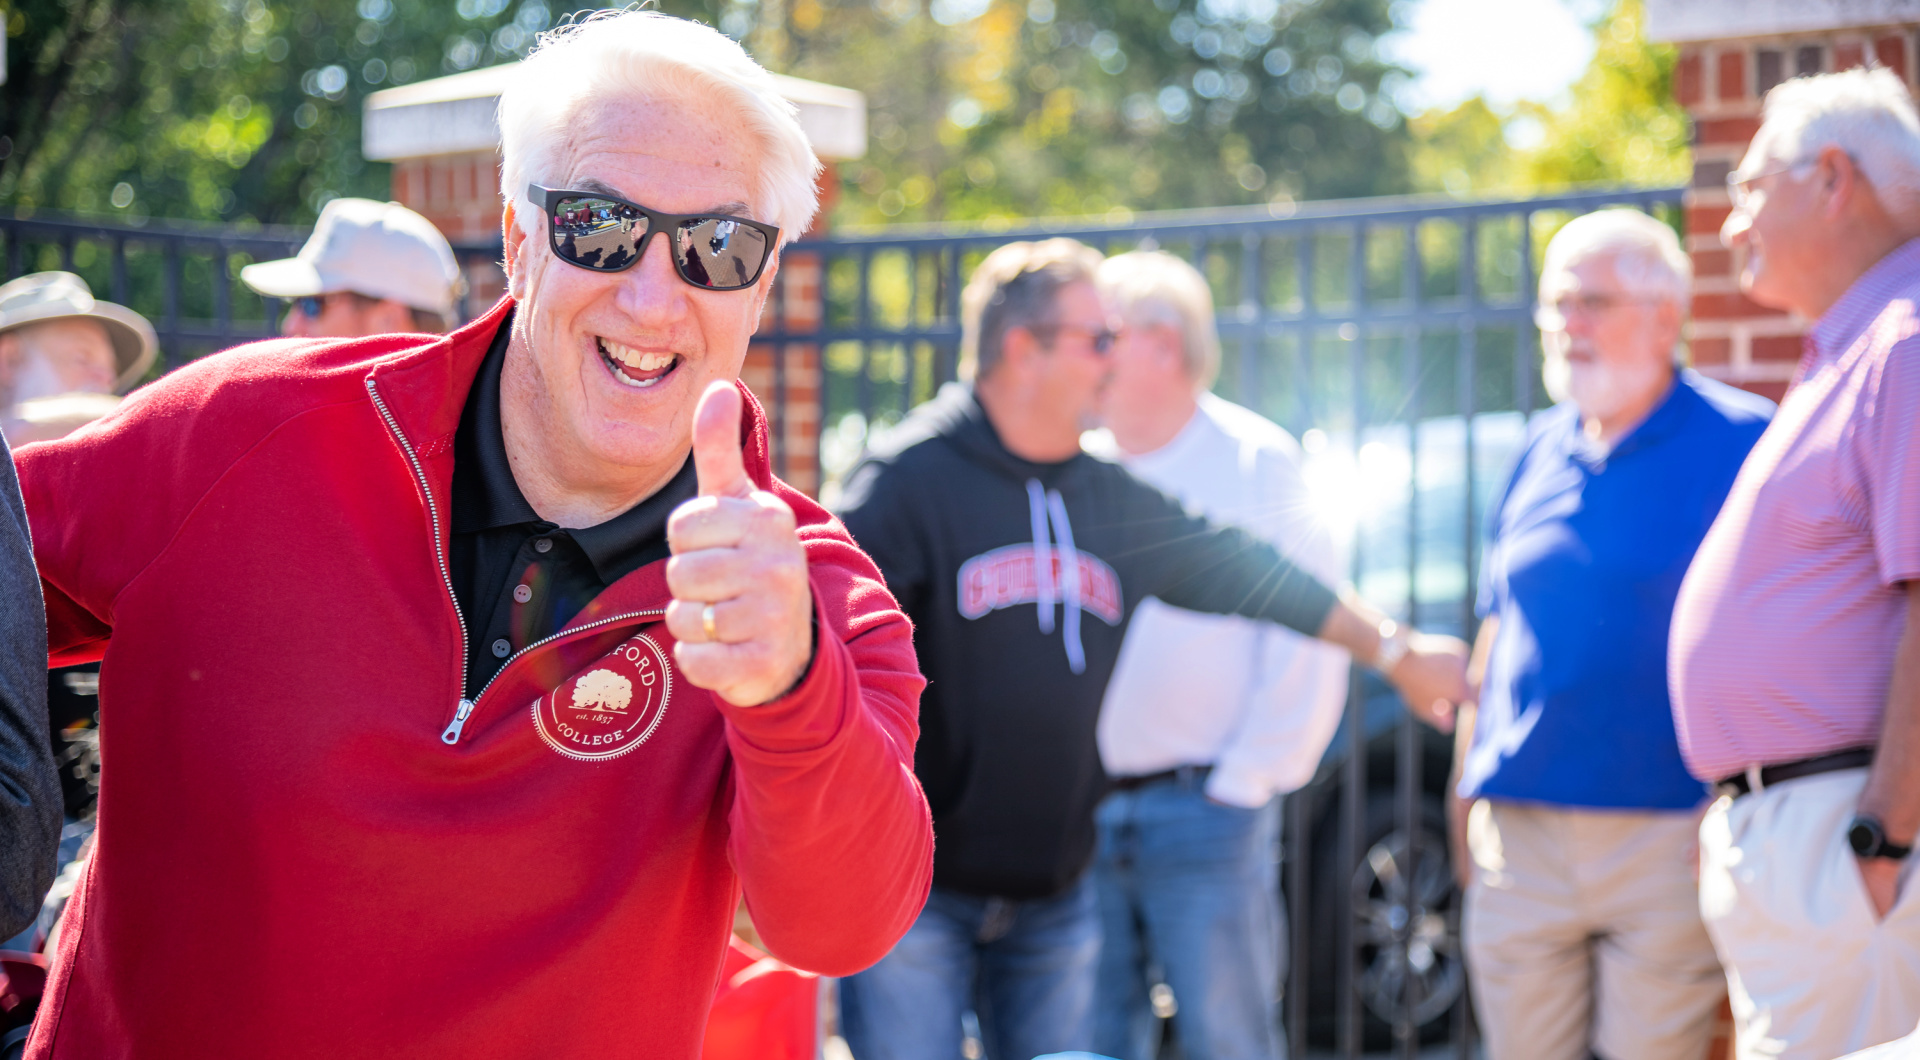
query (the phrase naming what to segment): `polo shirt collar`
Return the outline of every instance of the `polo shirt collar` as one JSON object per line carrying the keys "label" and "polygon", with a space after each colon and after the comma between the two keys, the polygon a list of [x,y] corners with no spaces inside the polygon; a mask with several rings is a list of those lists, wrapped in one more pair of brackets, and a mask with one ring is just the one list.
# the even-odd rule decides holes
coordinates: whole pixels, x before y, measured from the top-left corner
{"label": "polo shirt collar", "polygon": [[453,533],[464,533],[542,521],[526,500],[513,477],[505,449],[500,410],[500,379],[514,314],[505,316],[471,387],[455,433],[454,452],[455,456],[450,520]]}
{"label": "polo shirt collar", "polygon": [[[450,516],[452,533],[466,533],[532,523],[544,533],[558,528],[540,517],[525,498],[513,476],[506,452],[500,410],[500,377],[511,330],[511,312],[503,322],[472,386],[456,432],[454,478]],[[591,527],[569,529],[565,531],[589,558],[603,582],[610,583],[629,571],[626,559],[645,546],[664,538],[667,519],[679,504],[697,495],[697,473],[690,457],[667,484],[620,515]]]}
{"label": "polo shirt collar", "polygon": [[1913,239],[1891,252],[1863,273],[1819,319],[1808,333],[1808,351],[1811,358],[1824,361],[1836,358],[1852,346],[1885,308],[1888,300],[1920,279],[1920,239]]}
{"label": "polo shirt collar", "polygon": [[1692,370],[1677,369],[1666,394],[1641,422],[1611,449],[1605,449],[1586,435],[1577,412],[1572,418],[1566,447],[1569,456],[1595,471],[1603,470],[1607,463],[1656,444],[1673,434],[1684,424],[1691,408],[1699,399],[1694,390]]}

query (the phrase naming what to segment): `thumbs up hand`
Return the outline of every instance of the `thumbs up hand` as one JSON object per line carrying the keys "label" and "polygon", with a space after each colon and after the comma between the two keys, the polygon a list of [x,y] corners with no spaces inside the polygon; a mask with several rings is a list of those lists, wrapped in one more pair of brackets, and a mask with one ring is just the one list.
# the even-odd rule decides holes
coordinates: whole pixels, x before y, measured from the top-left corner
{"label": "thumbs up hand", "polygon": [[777,699],[796,684],[812,661],[812,598],[805,556],[798,539],[793,511],[773,493],[757,489],[745,471],[740,438],[741,398],[733,382],[716,381],[703,393],[693,417],[693,454],[700,496],[681,505],[668,520],[667,535],[673,555],[665,569],[672,598],[665,620],[676,641],[674,659],[686,679],[737,706],[753,706]]}

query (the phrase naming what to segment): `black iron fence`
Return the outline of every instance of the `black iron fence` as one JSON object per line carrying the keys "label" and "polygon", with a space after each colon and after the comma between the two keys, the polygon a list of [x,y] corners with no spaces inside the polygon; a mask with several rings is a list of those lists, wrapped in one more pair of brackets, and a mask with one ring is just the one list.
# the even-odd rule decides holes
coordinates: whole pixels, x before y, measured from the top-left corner
{"label": "black iron fence", "polygon": [[[774,351],[771,394],[779,470],[797,462],[787,447],[802,364],[818,359],[818,460],[829,497],[872,431],[891,423],[957,373],[960,291],[970,270],[995,246],[1017,239],[1071,236],[1108,252],[1154,245],[1197,264],[1213,286],[1224,353],[1217,392],[1274,419],[1301,439],[1318,504],[1349,543],[1353,578],[1366,597],[1427,629],[1471,636],[1482,512],[1542,399],[1531,310],[1536,262],[1547,239],[1568,217],[1610,205],[1637,207],[1679,224],[1681,188],[1585,192],[1512,201],[1371,200],[1173,214],[1044,227],[902,227],[793,244],[775,288],[771,321],[756,338]],[[1415,723],[1385,686],[1356,671],[1345,721],[1314,782],[1287,800],[1283,884],[1291,927],[1284,1013],[1294,1056],[1390,1051],[1402,1057],[1440,1046],[1468,1058],[1474,1038],[1459,940],[1460,905],[1447,855],[1441,793],[1450,763],[1450,741]],[[244,263],[293,254],[306,230],[225,228],[154,222],[141,227],[20,214],[0,217],[0,256],[7,276],[59,267],[82,274],[100,295],[148,315],[161,335],[163,371],[203,352],[270,334],[281,308],[236,281]],[[498,242],[455,248],[465,265],[498,260]],[[805,273],[818,266],[818,299]]]}
{"label": "black iron fence", "polygon": [[[82,275],[98,298],[128,306],[148,318],[157,331],[161,355],[153,370],[155,376],[206,353],[273,335],[284,308],[278,299],[259,296],[239,280],[239,270],[249,263],[293,256],[305,241],[310,229],[274,226],[239,227],[155,220],[140,224],[17,211],[0,213],[0,282],[28,273],[58,269]],[[499,260],[501,243],[494,241],[454,246],[463,268]],[[485,308],[469,295],[459,307],[463,321]]]}
{"label": "black iron fence", "polygon": [[[1369,200],[1185,213],[1047,226],[890,228],[795,244],[788,260],[818,262],[822,306],[796,306],[792,289],[775,292],[775,326],[758,337],[775,348],[776,416],[784,411],[786,351],[801,346],[820,360],[820,464],[829,497],[872,431],[897,419],[957,373],[960,290],[973,267],[994,247],[1013,240],[1069,236],[1108,252],[1157,246],[1196,264],[1212,284],[1224,354],[1216,392],[1278,421],[1302,441],[1318,503],[1349,543],[1354,580],[1366,597],[1429,630],[1473,635],[1481,513],[1524,437],[1528,416],[1544,402],[1531,312],[1537,262],[1548,238],[1570,217],[1609,205],[1640,208],[1679,226],[1682,188],[1592,191],[1511,201]],[[1475,1038],[1460,945],[1460,903],[1447,854],[1443,794],[1451,759],[1450,740],[1414,722],[1385,685],[1356,671],[1345,721],[1314,783],[1287,800],[1283,884],[1291,927],[1284,1008],[1293,1056],[1389,1051],[1407,1057],[1437,1047],[1468,1058]]]}

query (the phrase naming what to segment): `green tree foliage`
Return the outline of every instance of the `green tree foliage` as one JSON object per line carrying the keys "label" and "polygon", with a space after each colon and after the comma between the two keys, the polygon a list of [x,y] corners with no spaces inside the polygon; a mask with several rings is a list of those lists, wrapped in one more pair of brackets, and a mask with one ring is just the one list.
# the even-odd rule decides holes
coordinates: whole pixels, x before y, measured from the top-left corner
{"label": "green tree foliage", "polygon": [[850,190],[840,211],[846,220],[976,219],[1207,206],[1404,191],[1406,132],[1389,94],[1403,74],[1376,58],[1374,40],[1391,27],[1382,0],[930,0],[876,0],[833,4],[818,0],[761,0],[729,7],[756,52],[797,75],[859,87],[870,99],[871,156],[844,169]]}
{"label": "green tree foliage", "polygon": [[[863,90],[870,101],[870,157],[842,167],[841,220],[874,222],[1098,213],[1399,192],[1408,186],[1405,125],[1389,100],[1402,73],[1375,57],[1374,40],[1390,28],[1386,0],[663,0],[662,10],[719,24],[774,70]],[[571,5],[527,0],[3,0],[12,69],[0,92],[0,203],[90,212],[268,223],[306,221],[335,194],[386,195],[389,169],[360,157],[360,114],[366,95],[383,87],[511,60]]]}
{"label": "green tree foliage", "polygon": [[1594,28],[1596,51],[1592,62],[1560,106],[1528,101],[1502,115],[1476,97],[1453,109],[1422,114],[1412,119],[1411,172],[1416,187],[1459,194],[1518,193],[1588,184],[1674,185],[1685,182],[1691,171],[1685,111],[1674,101],[1671,84],[1677,49],[1645,41],[1643,0],[1621,0]]}
{"label": "green tree foliage", "polygon": [[325,199],[346,193],[386,197],[389,167],[365,162],[359,152],[360,111],[366,95],[380,88],[511,59],[552,19],[542,0],[207,0],[6,0],[10,77],[0,88],[0,203],[125,215],[271,223],[309,221]]}

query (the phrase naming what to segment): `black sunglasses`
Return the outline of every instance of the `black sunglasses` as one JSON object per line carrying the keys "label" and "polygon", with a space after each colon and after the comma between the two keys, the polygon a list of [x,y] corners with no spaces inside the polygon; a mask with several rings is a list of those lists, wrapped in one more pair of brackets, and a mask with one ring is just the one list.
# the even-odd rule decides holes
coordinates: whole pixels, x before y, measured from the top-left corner
{"label": "black sunglasses", "polygon": [[778,243],[779,228],[756,221],[722,214],[682,215],[663,213],[620,198],[591,192],[551,189],[532,183],[527,191],[530,198],[540,203],[548,221],[550,244],[557,255],[572,265],[600,272],[620,272],[637,264],[653,231],[668,232],[676,271],[689,285],[708,290],[736,290],[754,285]]}

